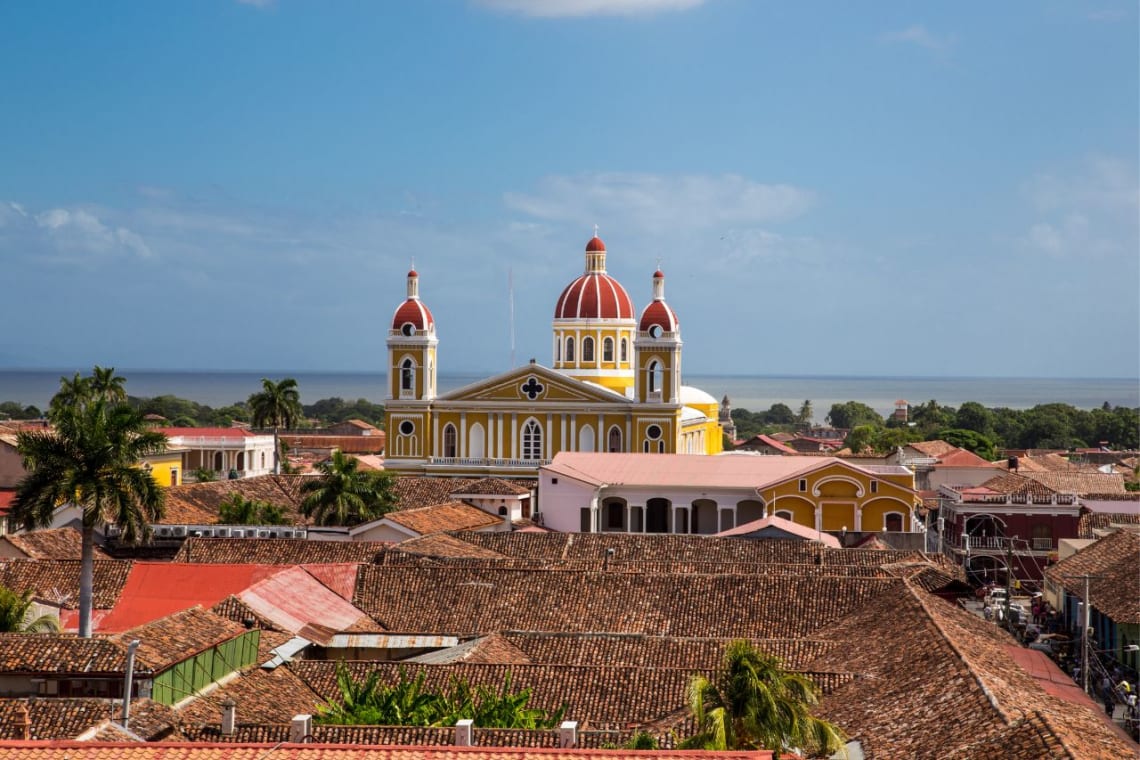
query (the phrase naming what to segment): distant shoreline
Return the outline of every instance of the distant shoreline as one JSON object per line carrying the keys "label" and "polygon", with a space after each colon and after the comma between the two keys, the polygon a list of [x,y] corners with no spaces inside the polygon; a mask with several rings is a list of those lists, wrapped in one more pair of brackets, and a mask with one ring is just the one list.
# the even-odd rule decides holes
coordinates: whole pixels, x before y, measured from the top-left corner
{"label": "distant shoreline", "polygon": [[[733,407],[763,412],[776,402],[798,409],[804,400],[812,400],[816,420],[823,420],[832,404],[855,400],[867,404],[885,416],[892,411],[898,398],[917,404],[933,399],[944,405],[957,406],[972,400],[989,407],[1029,408],[1040,404],[1061,403],[1088,410],[1107,402],[1113,406],[1140,407],[1140,380],[1129,378],[1054,378],[841,376],[735,375],[696,373],[685,375],[685,384],[698,387],[720,400],[727,394]],[[260,387],[260,377],[294,377],[298,382],[303,403],[310,404],[325,398],[338,397],[348,400],[363,398],[382,405],[387,397],[387,375],[380,372],[336,372],[208,370],[147,370],[115,368],[125,379],[128,394],[139,397],[172,395],[215,408],[243,401]],[[91,369],[0,369],[0,402],[11,401],[44,409],[58,388],[60,377]],[[455,372],[439,374],[439,392],[443,394],[489,377],[495,373]]]}

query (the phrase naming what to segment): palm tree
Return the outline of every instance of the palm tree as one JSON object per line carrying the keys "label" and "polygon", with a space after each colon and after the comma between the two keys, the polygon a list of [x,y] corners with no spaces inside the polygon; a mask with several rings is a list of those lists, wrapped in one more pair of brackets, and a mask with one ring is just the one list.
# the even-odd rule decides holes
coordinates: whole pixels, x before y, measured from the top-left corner
{"label": "palm tree", "polygon": [[30,590],[21,594],[0,585],[0,632],[15,633],[38,633],[58,631],[59,626],[57,617],[46,614],[34,617],[34,604]]}
{"label": "palm tree", "polygon": [[64,377],[60,377],[60,388],[50,401],[48,416],[53,419],[80,405],[90,396],[89,379],[76,372],[71,379]]}
{"label": "palm tree", "polygon": [[301,491],[305,496],[301,505],[301,512],[307,517],[313,518],[318,525],[332,525],[349,526],[376,519],[395,508],[396,497],[392,490],[393,476],[384,471],[372,472],[359,470],[359,460],[345,455],[341,450],[334,450],[331,458],[317,465],[321,477],[307,480],[301,486]]}
{"label": "palm tree", "polygon": [[69,502],[82,509],[79,633],[83,638],[91,636],[94,556],[94,530],[112,522],[120,529],[122,540],[136,543],[149,536],[150,524],[163,515],[166,492],[139,463],[147,456],[164,451],[166,436],[148,427],[141,413],[124,404],[112,404],[106,398],[90,395],[69,406],[52,404],[58,410],[52,430],[23,431],[17,435],[17,447],[27,474],[18,485],[11,516],[28,531],[50,525],[57,507]]}
{"label": "palm tree", "polygon": [[115,375],[115,368],[103,368],[95,365],[89,380],[89,389],[92,394],[114,403],[122,403],[127,401],[127,395],[125,389],[125,377]]}
{"label": "palm tree", "polygon": [[262,391],[250,395],[248,402],[252,415],[252,423],[254,427],[272,426],[274,434],[274,472],[280,474],[280,446],[278,438],[279,426],[290,427],[303,416],[296,379],[286,378],[276,383],[267,378],[262,378]]}
{"label": "palm tree", "polygon": [[722,670],[711,680],[699,674],[693,676],[688,689],[690,705],[699,733],[683,742],[682,747],[715,750],[744,749],[771,749],[778,760],[781,749],[792,748],[802,752],[830,755],[843,749],[845,740],[841,730],[833,724],[810,715],[808,708],[818,702],[816,686],[807,677],[785,670],[779,659],[759,651],[746,641],[738,640],[730,643],[725,652]]}

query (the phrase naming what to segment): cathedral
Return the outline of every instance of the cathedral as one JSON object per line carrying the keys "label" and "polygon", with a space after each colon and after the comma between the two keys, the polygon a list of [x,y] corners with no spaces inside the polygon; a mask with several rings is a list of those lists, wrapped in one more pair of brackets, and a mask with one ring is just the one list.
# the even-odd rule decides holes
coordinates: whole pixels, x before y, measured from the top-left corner
{"label": "cathedral", "polygon": [[606,272],[606,247],[596,235],[586,244],[584,272],[565,287],[555,305],[552,326],[552,366],[531,363],[438,396],[437,391],[438,341],[434,317],[420,295],[417,271],[408,272],[406,298],[395,311],[387,340],[389,391],[386,403],[386,468],[405,475],[538,477],[538,468],[562,451],[715,454],[722,450],[722,431],[717,400],[705,392],[682,384],[680,320],[665,299],[665,276],[659,269],[652,274],[652,299],[639,316],[625,287]]}

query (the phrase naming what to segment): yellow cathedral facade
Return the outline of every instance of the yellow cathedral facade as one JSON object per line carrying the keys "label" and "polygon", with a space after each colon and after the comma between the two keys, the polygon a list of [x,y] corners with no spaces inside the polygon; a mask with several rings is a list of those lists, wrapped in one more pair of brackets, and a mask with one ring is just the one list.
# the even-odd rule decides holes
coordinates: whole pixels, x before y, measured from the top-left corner
{"label": "yellow cathedral facade", "polygon": [[682,384],[682,342],[678,318],[665,299],[665,276],[659,269],[652,276],[652,299],[638,316],[627,290],[606,272],[606,248],[596,235],[586,244],[584,273],[565,287],[556,304],[552,326],[553,365],[528,364],[441,395],[437,393],[438,342],[435,319],[420,296],[418,272],[408,272],[406,297],[394,313],[387,341],[389,390],[386,402],[386,468],[403,474],[532,477],[559,452],[630,452],[710,455],[722,452],[722,433],[717,400],[706,392]]}

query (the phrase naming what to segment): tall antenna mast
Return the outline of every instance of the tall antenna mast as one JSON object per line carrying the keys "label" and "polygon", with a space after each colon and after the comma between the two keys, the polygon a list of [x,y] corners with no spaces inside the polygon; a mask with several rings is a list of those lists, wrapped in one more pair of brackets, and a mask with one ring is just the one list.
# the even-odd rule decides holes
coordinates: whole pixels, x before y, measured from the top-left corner
{"label": "tall antenna mast", "polygon": [[515,359],[516,342],[515,339],[515,315],[514,300],[513,277],[513,268],[508,267],[508,283],[509,323],[510,353],[510,370],[516,366]]}

